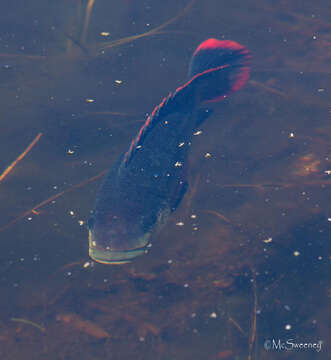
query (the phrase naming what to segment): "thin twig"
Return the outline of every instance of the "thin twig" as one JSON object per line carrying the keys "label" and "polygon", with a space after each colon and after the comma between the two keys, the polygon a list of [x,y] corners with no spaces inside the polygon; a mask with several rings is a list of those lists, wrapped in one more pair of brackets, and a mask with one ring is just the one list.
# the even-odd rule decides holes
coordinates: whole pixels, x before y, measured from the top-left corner
{"label": "thin twig", "polygon": [[257,302],[257,298],[256,279],[254,271],[253,274],[253,280],[252,284],[253,284],[254,303],[252,315],[252,322],[250,331],[249,342],[249,349],[248,360],[251,360],[252,358],[252,352],[256,337],[256,322]]}
{"label": "thin twig", "polygon": [[30,320],[23,318],[17,318],[13,317],[12,319],[11,317],[11,321],[27,324],[39,329],[41,332],[45,332],[47,330],[44,327]]}
{"label": "thin twig", "polygon": [[29,215],[32,213],[35,214],[39,214],[36,210],[56,199],[62,196],[66,193],[70,192],[87,184],[94,181],[99,178],[103,176],[108,170],[105,170],[100,173],[79,183],[75,185],[74,185],[67,189],[54,195],[38,204],[31,209],[26,211],[22,214],[5,225],[0,228],[0,232],[3,231],[16,223],[20,220]]}
{"label": "thin twig", "polygon": [[164,23],[144,33],[139,34],[130,36],[112,41],[103,44],[99,51],[128,43],[136,40],[139,39],[153,35],[159,34],[162,30],[182,17],[188,12],[196,1],[197,0],[193,0],[188,3],[188,4],[182,11],[175,16]]}
{"label": "thin twig", "polygon": [[88,29],[90,17],[95,0],[89,0],[89,1],[86,8],[85,19],[84,25],[81,37],[81,43],[83,44],[85,43]]}
{"label": "thin twig", "polygon": [[23,153],[20,154],[3,172],[0,176],[0,182],[4,180],[6,177],[13,169],[28,153],[34,146],[39,140],[42,135],[40,132],[28,146]]}

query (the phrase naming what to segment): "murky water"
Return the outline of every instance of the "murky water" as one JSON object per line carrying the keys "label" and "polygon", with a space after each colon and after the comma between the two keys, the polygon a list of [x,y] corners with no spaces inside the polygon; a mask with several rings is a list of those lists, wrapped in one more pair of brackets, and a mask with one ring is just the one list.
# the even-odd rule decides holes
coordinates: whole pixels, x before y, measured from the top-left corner
{"label": "murky water", "polygon": [[[0,101],[1,117],[0,168],[4,170],[39,133],[43,134],[34,147],[1,182],[0,329],[0,353],[1,359],[174,359],[326,359],[331,338],[328,329],[330,285],[329,268],[331,213],[330,114],[331,15],[328,1],[300,2],[237,1],[225,2],[217,0],[197,1],[183,13],[188,1],[89,1],[26,2],[17,0],[5,4],[0,15]],[[83,265],[88,261],[86,223],[101,179],[92,179],[108,167],[126,148],[146,117],[167,93],[185,82],[189,58],[196,45],[209,37],[231,39],[248,46],[253,56],[252,78],[244,89],[216,107],[213,115],[201,128],[201,134],[194,137],[190,159],[190,190],[164,230],[155,237],[151,253],[126,266]],[[156,34],[118,44],[111,41],[147,32],[179,14],[183,15]],[[288,350],[278,348],[297,346],[302,343],[316,348]],[[91,7],[90,22],[84,27],[88,3]],[[43,206],[38,204],[58,194]]]}

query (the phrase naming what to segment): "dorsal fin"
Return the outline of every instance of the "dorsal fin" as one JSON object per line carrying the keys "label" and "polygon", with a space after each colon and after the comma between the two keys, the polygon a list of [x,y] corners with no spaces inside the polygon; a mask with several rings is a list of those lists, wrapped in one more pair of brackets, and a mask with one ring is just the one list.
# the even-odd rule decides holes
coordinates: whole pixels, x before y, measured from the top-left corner
{"label": "dorsal fin", "polygon": [[153,111],[147,118],[144,124],[140,129],[138,133],[132,141],[127,152],[124,155],[123,162],[126,166],[130,160],[135,152],[138,146],[142,145],[144,139],[147,133],[149,133],[153,128],[160,120],[164,114],[168,114],[171,113],[171,109],[174,102],[173,95],[171,92],[169,95],[163,99],[161,103],[155,107]]}

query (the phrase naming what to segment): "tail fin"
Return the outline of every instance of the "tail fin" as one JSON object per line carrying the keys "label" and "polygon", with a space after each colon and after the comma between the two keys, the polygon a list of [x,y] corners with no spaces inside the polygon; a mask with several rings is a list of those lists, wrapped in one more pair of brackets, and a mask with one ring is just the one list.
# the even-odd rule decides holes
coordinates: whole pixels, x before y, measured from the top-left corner
{"label": "tail fin", "polygon": [[191,80],[179,89],[183,90],[187,87],[193,89],[199,103],[222,101],[225,97],[241,88],[245,84],[249,77],[250,69],[250,55],[247,49],[243,46],[233,41],[226,40],[222,41],[215,39],[208,39],[199,45],[193,54],[189,68],[189,76]]}

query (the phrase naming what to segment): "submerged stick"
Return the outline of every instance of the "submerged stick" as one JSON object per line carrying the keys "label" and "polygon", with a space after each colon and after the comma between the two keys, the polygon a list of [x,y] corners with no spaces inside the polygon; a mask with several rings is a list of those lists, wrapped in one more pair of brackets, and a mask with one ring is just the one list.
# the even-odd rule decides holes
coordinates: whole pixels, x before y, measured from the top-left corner
{"label": "submerged stick", "polygon": [[294,183],[270,183],[248,184],[217,184],[217,186],[221,187],[225,187],[252,188],[256,188],[260,189],[267,188],[284,188],[302,186],[320,186],[324,185],[326,186],[331,185],[331,180],[327,180],[323,181],[316,180],[314,181],[309,181]]}
{"label": "submerged stick", "polygon": [[112,41],[103,44],[99,51],[128,43],[136,40],[142,38],[153,35],[158,34],[165,28],[176,21],[183,16],[188,12],[195,2],[197,0],[191,0],[182,11],[175,16],[164,23],[146,32],[139,34],[130,36]]}
{"label": "submerged stick", "polygon": [[83,44],[85,43],[88,29],[90,17],[95,0],[89,0],[86,9],[85,16],[85,20],[83,29],[81,37],[81,43]]}
{"label": "submerged stick", "polygon": [[45,332],[47,330],[44,327],[30,320],[23,318],[17,318],[13,317],[12,319],[11,317],[11,321],[17,322],[30,325],[34,327],[39,329],[41,332]]}
{"label": "submerged stick", "polygon": [[251,360],[252,358],[252,352],[253,348],[256,338],[256,328],[257,322],[256,318],[257,306],[257,298],[256,279],[255,275],[254,273],[253,280],[253,285],[254,303],[252,315],[252,320],[250,333],[249,338],[249,349],[248,360]]}
{"label": "submerged stick", "polygon": [[245,332],[238,323],[239,322],[237,322],[230,316],[228,316],[228,320],[236,327],[243,336],[247,336],[247,334]]}
{"label": "submerged stick", "polygon": [[62,314],[57,314],[55,319],[71,326],[73,328],[79,331],[101,340],[110,338],[110,334],[96,323],[93,322],[89,320],[84,319],[77,314],[71,313],[66,313]]}
{"label": "submerged stick", "polygon": [[231,221],[223,215],[216,211],[212,210],[204,210],[202,211],[213,215],[214,215],[219,218],[225,222],[229,224],[231,224]]}
{"label": "submerged stick", "polygon": [[0,232],[3,231],[16,223],[20,220],[32,213],[36,215],[38,213],[36,210],[56,199],[62,196],[66,193],[70,192],[87,184],[94,181],[99,178],[106,174],[106,172],[109,170],[105,170],[100,173],[79,183],[75,185],[74,185],[67,189],[54,195],[38,204],[36,206],[20,215],[19,216],[0,228]]}
{"label": "submerged stick", "polygon": [[13,169],[28,153],[34,146],[39,140],[42,135],[40,132],[28,146],[23,153],[20,154],[3,172],[0,176],[0,182],[4,180],[6,177]]}

